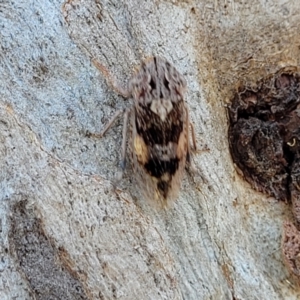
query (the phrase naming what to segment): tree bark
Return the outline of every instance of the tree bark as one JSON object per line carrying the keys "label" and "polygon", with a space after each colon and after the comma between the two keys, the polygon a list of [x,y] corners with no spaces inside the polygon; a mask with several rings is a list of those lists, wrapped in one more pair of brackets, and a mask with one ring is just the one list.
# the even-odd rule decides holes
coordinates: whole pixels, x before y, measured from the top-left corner
{"label": "tree bark", "polygon": [[[227,136],[228,124],[226,107],[241,82],[249,85],[285,66],[299,66],[299,38],[300,10],[298,1],[278,1],[256,0],[251,3],[227,1],[209,1],[69,0],[64,3],[58,0],[13,1],[5,0],[0,3],[0,72],[1,76],[0,105],[0,254],[0,299],[298,299],[299,291],[284,264],[281,251],[281,239],[284,221],[291,219],[291,206],[256,191],[236,171],[230,155]],[[107,73],[100,72],[91,61],[98,60],[123,87],[143,59],[155,55],[165,56],[187,79],[186,100],[195,129],[199,151],[192,156],[197,173],[184,177],[179,197],[170,208],[159,210],[142,198],[139,189],[131,184],[134,173],[130,166],[115,190],[112,184],[119,164],[122,130],[122,121],[117,122],[102,139],[89,138],[84,132],[99,132],[116,111],[132,105],[113,90]]]}

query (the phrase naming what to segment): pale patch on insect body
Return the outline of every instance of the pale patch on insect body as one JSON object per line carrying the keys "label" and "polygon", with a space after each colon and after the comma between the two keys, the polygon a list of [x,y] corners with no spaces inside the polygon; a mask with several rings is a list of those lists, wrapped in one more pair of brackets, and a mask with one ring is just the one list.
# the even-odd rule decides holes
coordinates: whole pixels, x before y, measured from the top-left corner
{"label": "pale patch on insect body", "polygon": [[160,100],[153,100],[150,107],[151,111],[152,111],[159,116],[162,122],[164,122],[166,118],[168,113],[173,109],[173,106],[170,100],[158,99]]}
{"label": "pale patch on insect body", "polygon": [[134,138],[134,152],[137,157],[137,159],[141,164],[145,164],[148,161],[149,157],[147,146],[142,138],[138,135]]}

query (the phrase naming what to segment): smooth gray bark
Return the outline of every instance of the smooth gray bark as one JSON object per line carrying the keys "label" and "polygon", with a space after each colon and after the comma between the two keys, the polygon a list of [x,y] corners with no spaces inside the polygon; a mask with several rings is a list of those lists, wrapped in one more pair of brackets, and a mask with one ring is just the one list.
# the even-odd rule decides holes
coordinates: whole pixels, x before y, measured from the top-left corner
{"label": "smooth gray bark", "polygon": [[[244,81],[250,83],[285,66],[299,66],[299,1],[184,1],[119,1],[75,0],[64,3],[60,0],[8,1],[0,2],[0,72],[1,78],[0,101],[0,299],[299,299],[295,283],[291,282],[282,259],[280,242],[283,222],[290,217],[290,206],[254,191],[235,170],[229,151],[227,136],[228,123],[225,104],[229,102],[239,82]],[[122,121],[112,128],[103,139],[93,139],[85,135],[86,130],[93,132],[100,131],[116,110],[130,105],[111,89],[105,78],[89,60],[92,56],[105,66],[121,84],[125,85],[140,60],[152,55],[164,55],[185,77],[188,83],[186,99],[195,128],[199,148],[205,150],[195,154],[193,159],[198,172],[194,177],[185,176],[179,197],[172,207],[166,210],[157,210],[139,197],[139,191],[130,183],[133,175],[130,166],[116,193],[110,183],[118,169],[122,130]]]}

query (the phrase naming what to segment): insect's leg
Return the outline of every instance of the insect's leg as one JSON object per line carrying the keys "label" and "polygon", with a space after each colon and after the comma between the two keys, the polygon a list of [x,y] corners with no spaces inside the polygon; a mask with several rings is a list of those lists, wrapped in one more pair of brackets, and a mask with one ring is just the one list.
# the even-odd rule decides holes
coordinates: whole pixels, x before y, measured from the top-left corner
{"label": "insect's leg", "polygon": [[125,98],[129,98],[130,94],[128,90],[124,89],[120,84],[118,84],[114,77],[110,74],[109,70],[96,59],[88,49],[84,46],[82,46],[85,51],[97,69],[103,74],[107,81],[107,82],[111,87],[117,93]]}
{"label": "insect's leg", "polygon": [[190,122],[189,113],[188,107],[185,104],[186,116],[187,116],[186,119],[187,134],[188,150],[189,154],[191,150],[190,148],[189,125],[191,129],[191,133],[193,145],[193,150],[195,151],[197,150],[197,146],[195,132],[194,125]]}
{"label": "insect's leg", "polygon": [[191,160],[190,154],[191,156],[190,148],[189,131],[189,123],[190,125],[189,117],[189,113],[188,108],[185,104],[186,116],[186,123],[187,137],[186,136],[187,140],[187,161],[189,165]]}
{"label": "insect's leg", "polygon": [[126,109],[124,115],[123,131],[122,136],[122,142],[121,155],[120,168],[121,168],[116,175],[114,185],[116,185],[122,178],[125,170],[126,164],[126,148],[127,138],[128,124],[128,120],[131,109]]}
{"label": "insect's leg", "polygon": [[122,135],[122,146],[121,151],[122,149],[121,156],[121,160],[120,165],[123,172],[124,172],[126,164],[126,149],[127,137],[128,125],[128,121],[129,115],[131,110],[127,108],[124,114],[123,130]]}
{"label": "insect's leg", "polygon": [[128,90],[124,89],[120,84],[118,84],[114,77],[113,77],[106,67],[104,66],[98,61],[94,58],[92,58],[92,62],[96,67],[105,77],[108,83],[114,91],[125,98],[129,98],[130,94]]}
{"label": "insect's leg", "polygon": [[189,127],[191,124],[191,127],[193,143],[194,148],[196,148],[196,142],[194,128],[192,124],[191,122],[190,124],[189,113],[187,106],[185,106],[186,112],[186,119],[187,137],[187,155],[186,160],[187,162],[186,167],[187,171],[191,174],[194,174],[196,171],[196,169],[191,159],[191,153],[190,142],[189,131]]}
{"label": "insect's leg", "polygon": [[191,128],[191,132],[193,144],[193,150],[196,151],[197,149],[197,144],[196,140],[195,131],[193,123],[189,122],[189,124]]}
{"label": "insect's leg", "polygon": [[120,110],[116,111],[114,115],[111,119],[106,125],[103,130],[99,133],[93,133],[87,132],[86,135],[90,137],[102,138],[106,132],[113,124],[119,116],[123,113],[124,113],[124,110]]}

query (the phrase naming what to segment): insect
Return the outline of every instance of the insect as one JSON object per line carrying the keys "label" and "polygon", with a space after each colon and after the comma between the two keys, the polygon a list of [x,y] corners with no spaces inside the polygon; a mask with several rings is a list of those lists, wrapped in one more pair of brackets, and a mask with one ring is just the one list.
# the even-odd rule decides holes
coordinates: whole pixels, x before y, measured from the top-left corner
{"label": "insect", "polygon": [[[134,101],[132,107],[123,111],[117,111],[111,120],[105,127],[101,133],[91,135],[102,137],[118,117],[124,112],[122,151],[121,166],[123,172],[125,167],[127,135],[128,129],[127,123],[130,118],[130,131],[129,145],[131,156],[131,161],[134,169],[135,177],[144,195],[164,207],[168,205],[168,200],[173,200],[177,197],[186,164],[190,163],[191,153],[189,138],[189,128],[191,124],[193,145],[196,150],[196,143],[193,125],[189,122],[189,112],[184,100],[184,92],[186,88],[186,82],[184,78],[164,57],[151,57],[143,62],[129,81],[128,90],[124,91],[112,83],[116,90],[125,97],[132,97]],[[105,68],[97,62],[93,61],[97,68],[110,78]]]}

